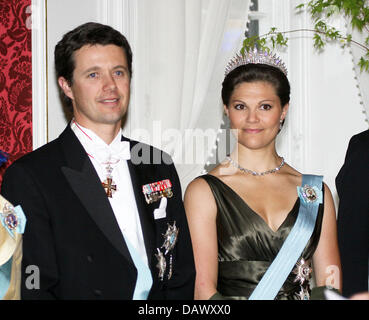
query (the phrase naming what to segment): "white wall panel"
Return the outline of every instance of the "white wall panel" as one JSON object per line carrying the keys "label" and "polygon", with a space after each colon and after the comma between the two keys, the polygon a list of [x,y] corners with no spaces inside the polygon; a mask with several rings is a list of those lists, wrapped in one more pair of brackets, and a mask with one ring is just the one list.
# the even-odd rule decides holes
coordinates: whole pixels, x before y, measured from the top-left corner
{"label": "white wall panel", "polygon": [[67,120],[64,114],[60,101],[54,67],[54,50],[55,46],[65,33],[71,30],[75,27],[83,23],[91,21],[98,22],[100,17],[101,1],[97,0],[62,0],[46,0],[47,27],[46,31],[47,39],[47,89],[47,95],[48,135],[48,141],[55,139],[63,130],[67,124]]}
{"label": "white wall panel", "polygon": [[[286,34],[289,40],[288,48],[282,52],[278,52],[287,64],[291,89],[291,100],[289,112],[283,132],[278,139],[278,149],[280,154],[284,156],[289,163],[302,173],[311,173],[324,175],[324,180],[332,191],[337,206],[338,200],[335,185],[335,178],[343,163],[349,140],[352,135],[368,129],[368,123],[360,101],[359,90],[355,77],[354,66],[349,49],[344,50],[337,44],[328,44],[320,54],[313,47],[313,34],[308,32]],[[280,31],[307,29],[312,29],[312,24],[307,13],[296,14],[295,7],[303,1],[297,0],[259,0],[259,10],[266,13],[266,17],[260,20],[260,34],[268,32],[273,25]],[[331,21],[335,27],[345,33],[345,21],[341,16]]]}

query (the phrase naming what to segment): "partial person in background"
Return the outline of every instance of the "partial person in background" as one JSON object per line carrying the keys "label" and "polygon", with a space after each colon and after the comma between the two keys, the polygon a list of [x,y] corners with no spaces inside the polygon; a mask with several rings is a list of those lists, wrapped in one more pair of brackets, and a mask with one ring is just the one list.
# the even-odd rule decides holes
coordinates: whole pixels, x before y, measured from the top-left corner
{"label": "partial person in background", "polygon": [[74,117],[58,138],[14,162],[6,171],[3,179],[2,192],[14,205],[21,204],[27,214],[28,224],[24,235],[22,276],[27,277],[26,265],[33,265],[40,269],[40,289],[30,288],[22,280],[22,299],[132,299],[136,300],[157,299],[193,299],[195,273],[192,249],[178,175],[169,155],[148,145],[128,139],[122,135],[122,120],[128,110],[132,72],[132,53],[129,43],[121,33],[109,26],[91,22],[82,25],[65,34],[55,47],[55,64],[58,83],[68,107],[72,109]]}
{"label": "partial person in background", "polygon": [[[312,298],[322,299],[325,286],[333,286],[340,291],[340,261],[337,242],[335,210],[331,192],[320,176],[302,174],[286,163],[276,150],[276,138],[284,123],[289,106],[290,87],[285,66],[278,58],[270,53],[254,50],[232,60],[227,68],[222,90],[224,110],[230,121],[230,127],[236,131],[237,146],[230,156],[208,174],[199,177],[190,183],[185,193],[185,205],[194,251],[196,271],[195,299],[211,299],[304,300]],[[309,281],[313,270],[318,287],[311,290]]]}
{"label": "partial person in background", "polygon": [[369,300],[369,292],[363,292],[355,294],[350,297],[351,300]]}
{"label": "partial person in background", "polygon": [[339,196],[338,217],[338,241],[342,264],[343,280],[343,296],[350,296],[362,292],[368,292],[369,272],[369,267],[368,263],[369,259],[369,129],[352,137],[349,143],[344,163],[336,178],[336,188]]}
{"label": "partial person in background", "polygon": [[[22,248],[22,235],[24,231],[26,223],[26,219],[20,206],[15,207],[3,197],[0,194],[0,277],[0,300],[20,300],[21,276]],[[0,166],[7,161],[7,155],[0,150]]]}

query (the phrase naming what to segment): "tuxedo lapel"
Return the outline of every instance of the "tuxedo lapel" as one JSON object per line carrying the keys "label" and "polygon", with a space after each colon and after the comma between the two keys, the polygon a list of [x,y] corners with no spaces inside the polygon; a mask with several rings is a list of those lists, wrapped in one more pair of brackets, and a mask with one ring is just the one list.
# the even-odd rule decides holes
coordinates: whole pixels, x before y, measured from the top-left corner
{"label": "tuxedo lapel", "polygon": [[[142,185],[146,182],[144,182],[150,174],[145,167],[152,167],[142,164],[134,164],[131,160],[127,160],[127,162],[131,179],[138,211],[145,245],[147,255],[148,259],[149,267],[152,267],[152,253],[154,252],[156,240],[155,227],[153,216],[153,212],[149,212],[152,206],[148,206],[145,200],[144,195],[142,191]],[[130,141],[131,147],[131,151],[134,144],[133,142],[129,140],[122,136],[122,140]]]}
{"label": "tuxedo lapel", "polygon": [[67,165],[61,168],[64,175],[75,193],[83,205],[97,225],[112,244],[127,260],[133,263],[123,236],[120,230],[109,201],[100,183],[100,180],[91,162],[77,138],[68,125],[60,137],[61,144]]}

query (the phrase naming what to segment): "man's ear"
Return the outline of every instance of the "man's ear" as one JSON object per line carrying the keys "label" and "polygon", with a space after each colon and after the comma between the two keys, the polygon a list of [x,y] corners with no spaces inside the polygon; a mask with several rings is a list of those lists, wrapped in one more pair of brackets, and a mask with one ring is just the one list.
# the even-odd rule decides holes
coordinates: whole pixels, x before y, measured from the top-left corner
{"label": "man's ear", "polygon": [[63,91],[66,96],[73,100],[74,98],[74,96],[70,85],[68,81],[63,77],[59,77],[58,79],[58,83],[60,87]]}

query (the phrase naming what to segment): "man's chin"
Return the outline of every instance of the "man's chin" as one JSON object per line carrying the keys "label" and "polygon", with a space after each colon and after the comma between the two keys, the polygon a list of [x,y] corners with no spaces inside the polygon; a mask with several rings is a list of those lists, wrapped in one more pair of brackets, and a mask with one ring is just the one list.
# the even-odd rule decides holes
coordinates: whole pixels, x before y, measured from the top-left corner
{"label": "man's chin", "polygon": [[122,121],[126,113],[124,112],[120,112],[122,113],[110,114],[105,114],[101,119],[101,123],[108,124],[112,125]]}

